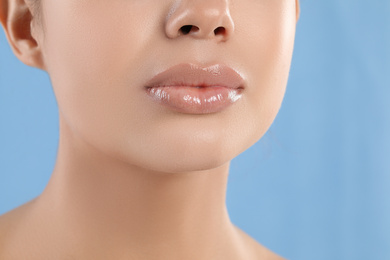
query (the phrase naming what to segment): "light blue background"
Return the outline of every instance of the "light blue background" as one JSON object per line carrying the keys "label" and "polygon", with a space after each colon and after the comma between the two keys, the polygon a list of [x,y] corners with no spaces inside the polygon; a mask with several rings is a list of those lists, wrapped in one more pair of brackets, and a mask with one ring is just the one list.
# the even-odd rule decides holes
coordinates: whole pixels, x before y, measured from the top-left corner
{"label": "light blue background", "polygon": [[[390,259],[390,0],[335,0],[317,1],[301,0],[302,15],[298,25],[296,43],[289,84],[282,108],[270,130],[261,141],[233,161],[228,189],[228,208],[233,221],[260,242],[280,254],[290,259],[326,260],[347,259],[361,260]],[[0,32],[0,214],[18,206],[40,194],[49,179],[55,161],[58,137],[57,107],[47,74],[24,65],[13,56],[4,38],[4,34]]]}

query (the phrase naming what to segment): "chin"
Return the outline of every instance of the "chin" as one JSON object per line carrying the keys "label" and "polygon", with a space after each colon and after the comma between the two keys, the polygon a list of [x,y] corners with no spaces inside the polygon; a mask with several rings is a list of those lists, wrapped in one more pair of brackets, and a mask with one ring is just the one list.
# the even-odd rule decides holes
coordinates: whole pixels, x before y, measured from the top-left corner
{"label": "chin", "polygon": [[211,149],[209,144],[199,144],[198,142],[197,146],[183,145],[173,145],[162,147],[155,147],[155,150],[144,151],[140,151],[136,154],[132,153],[125,155],[125,160],[129,163],[141,168],[160,173],[187,173],[211,170],[222,166],[230,162],[239,153],[234,149],[227,149],[226,145],[222,146],[213,144]]}
{"label": "chin", "polygon": [[206,158],[202,156],[193,157],[189,157],[183,156],[181,158],[177,158],[177,160],[172,161],[168,161],[164,160],[160,165],[153,165],[157,167],[154,169],[166,173],[187,173],[205,171],[214,169],[222,166],[230,162],[231,158],[224,158],[219,155],[212,155]]}

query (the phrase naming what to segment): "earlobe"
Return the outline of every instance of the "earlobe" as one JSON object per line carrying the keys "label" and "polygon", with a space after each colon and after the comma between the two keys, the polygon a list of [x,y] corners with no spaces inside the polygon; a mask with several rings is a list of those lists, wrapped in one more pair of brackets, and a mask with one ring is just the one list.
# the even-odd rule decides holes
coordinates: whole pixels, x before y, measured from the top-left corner
{"label": "earlobe", "polygon": [[296,21],[298,22],[300,15],[300,4],[299,0],[296,0]]}
{"label": "earlobe", "polygon": [[29,7],[24,0],[0,0],[0,21],[3,27],[7,39],[16,57],[27,65],[45,70],[40,46],[34,37],[32,31],[32,21],[33,17]]}

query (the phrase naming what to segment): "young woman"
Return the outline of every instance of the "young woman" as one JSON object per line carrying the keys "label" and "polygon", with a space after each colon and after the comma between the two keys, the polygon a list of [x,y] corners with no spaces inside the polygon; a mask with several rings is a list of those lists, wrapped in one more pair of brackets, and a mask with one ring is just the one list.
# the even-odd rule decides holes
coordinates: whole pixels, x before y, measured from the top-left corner
{"label": "young woman", "polygon": [[296,23],[299,12],[298,2],[293,0],[58,0],[0,0],[0,20],[10,45],[16,56],[26,64],[47,71],[50,76],[59,109],[60,138],[56,164],[47,187],[39,197],[0,217],[0,259],[149,259],[170,260],[181,259],[246,260],[275,259],[281,258],[259,244],[230,222],[225,203],[225,195],[230,161],[260,139],[272,123],[280,107],[286,87],[293,49]]}

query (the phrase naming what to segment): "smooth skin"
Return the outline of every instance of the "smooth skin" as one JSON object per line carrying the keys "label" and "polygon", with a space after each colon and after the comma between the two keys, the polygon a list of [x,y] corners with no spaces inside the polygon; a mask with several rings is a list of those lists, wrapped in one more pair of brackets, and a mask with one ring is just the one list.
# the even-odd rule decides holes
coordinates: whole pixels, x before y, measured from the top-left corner
{"label": "smooth skin", "polygon": [[[47,187],[39,197],[0,217],[0,259],[14,260],[93,259],[223,260],[282,259],[235,226],[230,220],[225,203],[226,188],[230,161],[259,140],[271,125],[281,105],[287,83],[293,49],[296,23],[299,15],[299,2],[294,0],[97,0],[41,0],[37,9],[32,0],[0,0],[0,20],[12,49],[17,57],[26,64],[47,71],[50,76],[59,109],[60,137],[56,165]],[[146,99],[144,83],[159,72],[180,63],[192,63],[205,66],[221,63],[236,69],[245,77],[246,85],[242,99],[222,112],[204,115],[192,115],[174,112]],[[186,34],[180,29],[186,25],[192,25],[193,30]]]}

